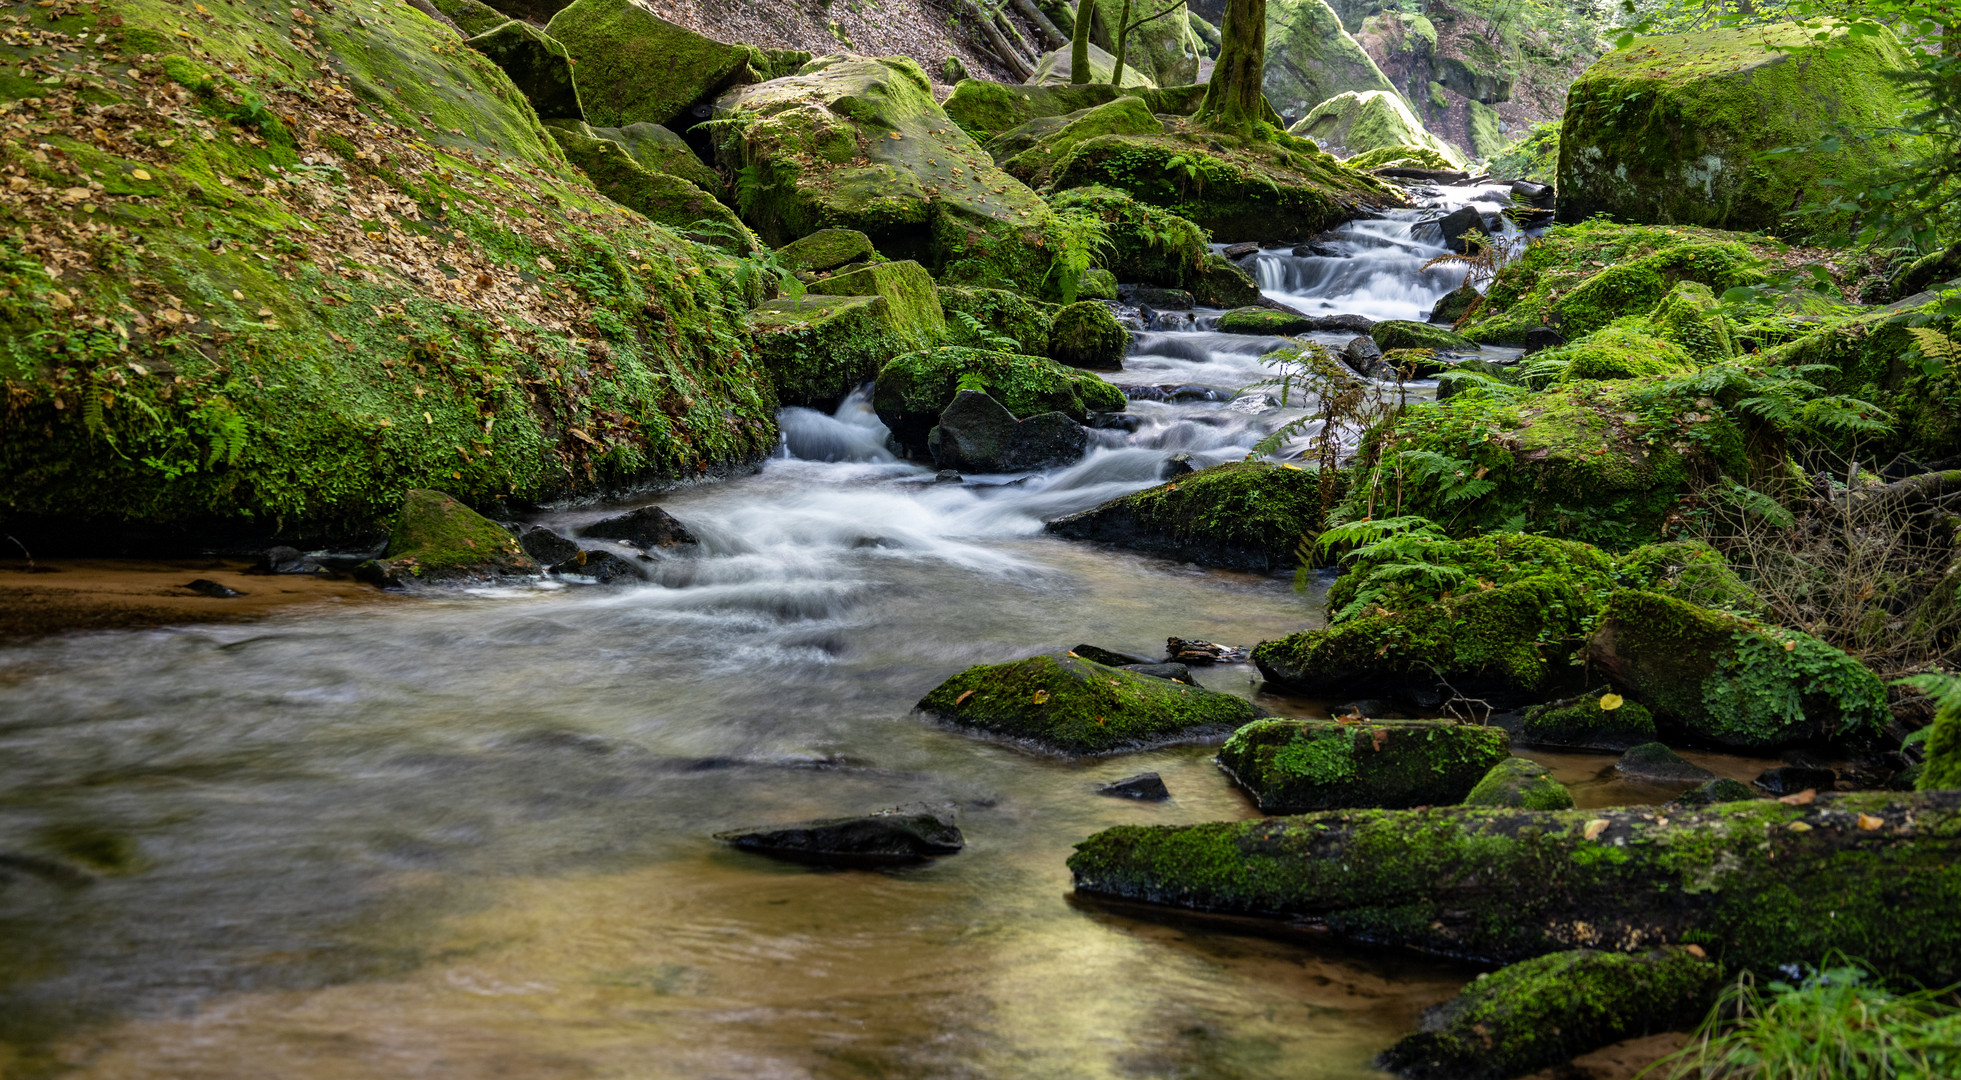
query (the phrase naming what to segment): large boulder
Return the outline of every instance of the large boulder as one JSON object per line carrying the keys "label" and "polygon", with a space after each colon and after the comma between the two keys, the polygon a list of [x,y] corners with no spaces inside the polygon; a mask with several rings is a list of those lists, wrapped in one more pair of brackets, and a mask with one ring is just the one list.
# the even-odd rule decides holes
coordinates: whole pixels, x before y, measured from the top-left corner
{"label": "large boulder", "polygon": [[1319,145],[1341,147],[1351,154],[1361,154],[1387,147],[1413,147],[1435,153],[1454,169],[1461,169],[1465,163],[1462,154],[1449,144],[1429,133],[1399,94],[1390,89],[1340,93],[1316,105],[1289,129],[1291,134],[1314,140]]}
{"label": "large boulder", "polygon": [[[1026,81],[1027,85],[1041,87],[1059,87],[1073,83],[1072,49],[1066,45],[1045,53],[1037,59],[1032,73]],[[1092,43],[1089,48],[1090,79],[1095,83],[1109,84],[1115,67],[1115,56]],[[1130,63],[1127,58],[1121,86],[1126,89],[1152,88],[1156,85],[1145,71]]]}
{"label": "large boulder", "polygon": [[769,301],[749,314],[748,325],[756,352],[767,372],[777,400],[786,405],[833,407],[859,386],[873,379],[890,360],[912,349],[912,338],[903,330],[884,297],[875,294],[863,296],[808,295]]}
{"label": "large boulder", "polygon": [[[1127,13],[1132,28],[1126,43],[1126,74],[1134,70],[1160,88],[1193,83],[1199,71],[1199,60],[1187,48],[1186,14],[1170,10],[1179,6],[1184,0],[1091,0],[1092,48],[1106,52],[1104,81],[1114,64],[1113,54],[1118,46],[1117,33]],[[1068,48],[1060,50],[1067,58]]]}
{"label": "large boulder", "polygon": [[1512,965],[1472,981],[1457,997],[1424,1012],[1418,1032],[1405,1037],[1378,1058],[1378,1065],[1411,1080],[1508,1080],[1536,1069],[1560,1065],[1576,1056],[1625,1039],[1686,1029],[1700,1022],[1723,984],[1723,967],[1706,959],[1703,949],[1672,946],[1634,953],[1579,949],[1548,954]]}
{"label": "large boulder", "polygon": [[1333,809],[1371,807],[1397,808],[1460,803],[1492,769],[1510,756],[1509,740],[1503,729],[1433,720],[1408,721],[1271,719],[1251,723],[1237,731],[1220,750],[1218,763],[1266,814],[1290,814]]}
{"label": "large boulder", "polygon": [[1122,91],[1103,82],[1079,84],[1014,86],[987,79],[962,79],[943,105],[950,118],[978,141],[985,143],[1006,132],[1038,118],[1062,116],[1109,102],[1123,95]]}
{"label": "large boulder", "polygon": [[1105,104],[1060,117],[1040,118],[1004,133],[989,143],[986,148],[1009,174],[1033,186],[1039,187],[1047,182],[1056,163],[1077,145],[1089,139],[1105,135],[1155,135],[1163,133],[1165,125],[1153,115],[1145,102],[1136,97],[1124,96]]}
{"label": "large boulder", "polygon": [[441,491],[411,490],[405,496],[381,558],[361,566],[357,576],[380,583],[474,581],[538,574],[541,568],[523,549],[513,534]]}
{"label": "large boulder", "polygon": [[754,81],[761,73],[751,69],[751,59],[761,59],[756,49],[712,40],[667,20],[632,0],[576,0],[552,16],[545,32],[562,44],[576,63],[576,77],[587,119],[598,126],[618,127],[642,122],[665,125],[690,116],[690,110],[738,82]]}
{"label": "large boulder", "polygon": [[780,263],[799,275],[826,274],[854,264],[873,260],[875,250],[870,238],[856,230],[832,228],[819,230],[782,246],[777,253]]}
{"label": "large boulder", "polygon": [[1630,695],[1645,703],[1660,721],[1679,725],[1700,739],[1737,748],[1768,749],[1809,741],[1879,731],[1887,722],[1886,691],[1877,678],[1859,662],[1813,636],[1702,608],[1677,599],[1637,590],[1625,590],[1611,595],[1588,649],[1592,661]]}
{"label": "large boulder", "polygon": [[1382,91],[1394,94],[1394,87],[1360,44],[1342,26],[1340,19],[1324,0],[1267,0],[1267,55],[1264,70],[1264,92],[1274,108],[1291,119],[1303,116],[1317,104],[1344,93]]}
{"label": "large boulder", "polygon": [[1552,812],[1464,807],[1417,810],[1345,810],[1293,817],[1182,826],[1116,827],[1089,837],[1069,860],[1077,893],[1314,925],[1333,937],[1488,963],[1510,963],[1577,948],[1638,952],[1692,942],[1725,966],[1771,977],[1779,968],[1839,952],[1871,963],[1882,977],[1945,986],[1961,979],[1961,924],[1948,916],[1961,898],[1961,791],[1822,795],[1804,806],[1759,799],[1698,809],[1633,807]]}
{"label": "large boulder", "polygon": [[909,350],[933,348],[945,343],[947,327],[932,278],[916,261],[907,261],[881,262],[821,279],[813,284],[811,292],[836,296],[876,295],[885,299],[887,324],[909,344]]}
{"label": "large boulder", "polygon": [[770,242],[781,244],[824,228],[841,227],[865,232],[877,245],[921,252],[946,284],[1003,285],[1038,294],[1051,287],[1054,253],[1048,205],[1022,184],[999,170],[971,137],[954,125],[933,98],[927,78],[913,61],[901,58],[825,58],[808,65],[802,74],[736,90],[716,102],[716,115],[731,122],[719,128],[717,154],[725,164],[752,178],[742,215]]}
{"label": "large boulder", "polygon": [[1080,460],[1088,448],[1088,430],[1060,412],[1038,413],[1022,421],[985,393],[961,389],[928,434],[927,448],[937,468],[974,473],[1006,473],[1068,465]]}
{"label": "large boulder", "polygon": [[[1004,340],[1001,347],[1027,355],[1048,355],[1049,334],[1057,309],[1008,290],[942,285],[937,290],[941,306],[946,315],[951,344],[973,347],[988,347],[992,341]],[[968,325],[966,318],[971,318],[979,331]]]}
{"label": "large boulder", "polygon": [[1267,714],[1245,699],[1072,656],[1039,656],[1011,663],[973,667],[943,682],[917,704],[920,711],[955,726],[971,728],[1054,752],[1076,755],[1093,755],[1222,738],[1240,726]]}
{"label": "large boulder", "polygon": [[[1829,201],[1837,192],[1861,187],[1880,169],[1911,152],[1901,139],[1847,140],[1834,150],[1784,154],[1767,168],[1759,155],[1781,147],[1807,147],[1850,126],[1890,124],[1910,102],[1891,74],[1909,65],[1893,35],[1780,23],[1641,38],[1601,58],[1572,84],[1561,126],[1557,218],[1567,223],[1606,213],[1621,221],[1783,232],[1784,214],[1804,201]],[[1843,214],[1821,219],[1791,219],[1799,232],[1822,231],[1843,223]]]}
{"label": "large boulder", "polygon": [[1232,462],[1211,467],[1048,523],[1048,531],[1067,538],[1103,542],[1213,567],[1262,573],[1293,567],[1304,539],[1320,530],[1323,496],[1316,473],[1268,462]]}
{"label": "large boulder", "polygon": [[1469,806],[1511,807],[1544,811],[1571,809],[1574,804],[1570,792],[1557,780],[1546,766],[1524,758],[1510,757],[1493,766],[1476,784],[1461,804]]}
{"label": "large boulder", "polygon": [[982,349],[952,346],[906,354],[891,361],[878,373],[874,390],[874,409],[898,442],[917,456],[926,454],[928,434],[960,389],[981,389],[1019,419],[1056,411],[1079,423],[1087,420],[1091,411],[1119,412],[1128,404],[1121,391],[1090,372],[1073,369],[1044,358]]}
{"label": "large boulder", "polygon": [[565,47],[534,26],[513,20],[507,20],[468,39],[465,43],[495,62],[526,97],[540,117],[580,119],[584,114],[576,87],[570,59]]}
{"label": "large boulder", "polygon": [[707,166],[681,137],[663,125],[641,122],[618,127],[600,127],[591,129],[592,136],[618,143],[637,162],[651,172],[669,174],[686,180],[719,199],[723,199],[725,185],[719,174]]}
{"label": "large boulder", "polygon": [[466,39],[485,33],[502,25],[514,17],[478,0],[432,0],[432,5],[442,16],[450,21]]}
{"label": "large boulder", "polygon": [[[568,160],[586,174],[595,187],[617,203],[635,211],[650,220],[745,253],[754,250],[754,241],[736,214],[707,191],[678,176],[649,170],[619,143],[596,136],[588,126],[578,121],[556,122],[549,129]],[[701,222],[712,222],[716,230],[707,232]]]}

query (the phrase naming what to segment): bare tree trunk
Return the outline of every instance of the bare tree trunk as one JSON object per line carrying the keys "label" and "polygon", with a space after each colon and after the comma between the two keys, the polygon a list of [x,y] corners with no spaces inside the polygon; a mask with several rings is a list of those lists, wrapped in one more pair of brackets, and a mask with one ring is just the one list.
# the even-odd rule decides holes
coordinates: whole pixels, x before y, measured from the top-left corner
{"label": "bare tree trunk", "polygon": [[1031,64],[1040,56],[1042,50],[1033,46],[1026,38],[1008,15],[1005,8],[997,8],[994,13],[994,20],[1008,38],[1016,47],[1017,55],[1029,60]]}
{"label": "bare tree trunk", "polygon": [[1071,49],[1071,75],[1070,80],[1072,84],[1088,84],[1091,80],[1089,57],[1090,35],[1096,0],[1078,0]]}
{"label": "bare tree trunk", "polygon": [[1200,126],[1229,130],[1243,130],[1266,118],[1267,108],[1263,94],[1264,59],[1266,50],[1266,0],[1228,0],[1222,30],[1222,45],[1204,99],[1193,119]]}
{"label": "bare tree trunk", "polygon": [[1119,19],[1114,63],[1110,81],[1110,85],[1121,89],[1126,57],[1126,50],[1130,27],[1129,22],[1131,7],[1131,0],[1124,0]]}
{"label": "bare tree trunk", "polygon": [[1046,48],[1058,48],[1069,43],[1070,38],[1062,32],[1048,16],[1030,0],[1012,0],[1015,7],[1030,20],[1042,37]]}
{"label": "bare tree trunk", "polygon": [[1025,80],[1033,74],[1033,69],[1023,57],[1017,52],[994,24],[991,18],[972,0],[962,0],[970,17],[974,19],[988,38],[993,50],[997,56],[1016,78]]}

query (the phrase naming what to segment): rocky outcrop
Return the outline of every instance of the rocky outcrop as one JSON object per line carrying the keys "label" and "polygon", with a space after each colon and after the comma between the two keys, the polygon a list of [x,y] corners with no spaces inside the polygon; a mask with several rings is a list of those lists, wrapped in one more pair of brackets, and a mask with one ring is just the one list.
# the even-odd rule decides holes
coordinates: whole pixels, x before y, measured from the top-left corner
{"label": "rocky outcrop", "polygon": [[957,825],[953,807],[908,806],[885,810],[864,816],[815,820],[792,824],[717,833],[715,838],[737,849],[793,861],[843,867],[863,867],[913,863],[960,852],[965,841]]}
{"label": "rocky outcrop", "polygon": [[1372,59],[1348,32],[1325,0],[1268,0],[1267,5],[1267,56],[1264,71],[1264,91],[1271,104],[1290,122],[1305,116],[1316,105],[1345,92],[1396,91]]}
{"label": "rocky outcrop", "polygon": [[1218,763],[1266,814],[1290,814],[1345,808],[1450,805],[1463,801],[1493,767],[1509,758],[1509,740],[1503,729],[1433,720],[1406,721],[1269,719],[1250,724],[1236,732],[1219,751]]}
{"label": "rocky outcrop", "polygon": [[763,73],[751,70],[751,60],[761,56],[750,47],[715,41],[671,22],[631,0],[576,0],[552,16],[545,32],[562,44],[576,64],[576,77],[587,120],[601,127],[618,127],[642,122],[665,125],[688,116],[692,107],[709,100],[734,83],[756,81]]}
{"label": "rocky outcrop", "polygon": [[873,379],[892,358],[909,351],[913,345],[884,297],[877,295],[839,297],[807,295],[770,301],[752,312],[748,319],[751,340],[778,400],[785,405],[833,407],[858,386]]}
{"label": "rocky outcrop", "polygon": [[961,389],[980,389],[1018,419],[1055,411],[1078,423],[1088,420],[1090,411],[1121,412],[1127,405],[1121,391],[1093,374],[1064,366],[1045,358],[952,346],[902,355],[889,363],[877,376],[873,401],[875,410],[897,441],[917,456],[926,456],[928,433]]}
{"label": "rocky outcrop", "polygon": [[549,129],[568,160],[589,177],[594,186],[614,201],[638,212],[648,219],[692,235],[705,243],[716,243],[744,253],[754,250],[754,242],[735,213],[706,191],[679,176],[649,170],[620,143],[597,137],[589,126],[580,122],[555,122]]}
{"label": "rocky outcrop", "polygon": [[644,168],[651,172],[668,174],[686,180],[718,199],[726,202],[725,185],[721,177],[705,164],[695,152],[681,137],[663,125],[641,122],[618,127],[591,128],[591,136],[617,143]]}
{"label": "rocky outcrop", "polygon": [[1214,466],[1048,523],[1048,531],[1072,539],[1098,541],[1209,566],[1262,573],[1292,567],[1304,538],[1319,531],[1322,508],[1320,486],[1314,473],[1266,462],[1235,462]]}
{"label": "rocky outcrop", "polygon": [[426,490],[407,491],[392,528],[383,557],[357,568],[357,576],[381,584],[394,584],[492,580],[505,577],[536,575],[541,569],[510,532],[442,492]]}
{"label": "rocky outcrop", "polygon": [[927,449],[936,467],[967,473],[1003,473],[1033,470],[1071,464],[1080,459],[1088,448],[1088,431],[1082,425],[1059,412],[1038,413],[1022,421],[987,394],[971,390],[959,390],[928,434]]}
{"label": "rocky outcrop", "polygon": [[584,115],[573,76],[571,60],[564,46],[533,25],[513,20],[505,20],[467,40],[467,44],[496,63],[531,103],[540,117],[581,120]]}
{"label": "rocky outcrop", "polygon": [[1315,105],[1288,130],[1293,135],[1314,140],[1318,145],[1342,148],[1351,155],[1392,147],[1409,147],[1437,154],[1449,168],[1462,169],[1465,163],[1461,152],[1428,132],[1399,95],[1390,89],[1340,93]]}
{"label": "rocky outcrop", "polygon": [[947,327],[932,277],[916,262],[880,262],[820,279],[811,286],[811,292],[834,296],[879,296],[886,301],[886,324],[913,350],[934,348],[946,341]]}

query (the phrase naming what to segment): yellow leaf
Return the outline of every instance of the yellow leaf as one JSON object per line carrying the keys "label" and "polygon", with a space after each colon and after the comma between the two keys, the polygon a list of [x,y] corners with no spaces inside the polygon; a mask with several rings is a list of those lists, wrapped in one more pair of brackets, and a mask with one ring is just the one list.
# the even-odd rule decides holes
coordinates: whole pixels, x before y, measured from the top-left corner
{"label": "yellow leaf", "polygon": [[425,421],[425,423],[429,425],[433,425],[433,419],[431,414],[427,410],[422,414]]}
{"label": "yellow leaf", "polygon": [[232,298],[235,300],[242,300],[246,298],[241,290],[234,289],[231,293]]}
{"label": "yellow leaf", "polygon": [[1604,711],[1611,711],[1616,710],[1624,704],[1624,700],[1620,695],[1610,692],[1605,694],[1599,699],[1599,706]]}
{"label": "yellow leaf", "polygon": [[1031,700],[1033,704],[1044,704],[1050,699],[1050,695],[1048,691],[1044,690],[1038,690],[1032,695]]}
{"label": "yellow leaf", "polygon": [[1783,645],[1783,650],[1789,652],[1795,650],[1795,640],[1791,641],[1786,641]]}
{"label": "yellow leaf", "polygon": [[1585,839],[1589,841],[1595,840],[1606,831],[1610,824],[1608,819],[1592,819],[1586,823],[1583,834]]}
{"label": "yellow leaf", "polygon": [[135,179],[141,181],[147,181],[152,179],[151,175],[146,170],[138,168],[132,171],[131,176]]}
{"label": "yellow leaf", "polygon": [[1699,958],[1707,958],[1707,953],[1701,946],[1694,944],[1689,944],[1684,947],[1689,953]]}
{"label": "yellow leaf", "polygon": [[1802,833],[1812,831],[1813,827],[1802,821],[1793,821],[1787,827],[1788,831],[1796,833]]}
{"label": "yellow leaf", "polygon": [[72,301],[65,293],[57,290],[49,292],[47,296],[49,305],[56,310],[66,310],[72,307]]}
{"label": "yellow leaf", "polygon": [[1797,806],[1809,805],[1815,800],[1817,793],[1816,789],[1808,788],[1797,793],[1778,798],[1777,801],[1786,805]]}
{"label": "yellow leaf", "polygon": [[1870,831],[1875,831],[1885,826],[1885,821],[1882,817],[1861,813],[1857,817],[1857,825],[1861,830]]}

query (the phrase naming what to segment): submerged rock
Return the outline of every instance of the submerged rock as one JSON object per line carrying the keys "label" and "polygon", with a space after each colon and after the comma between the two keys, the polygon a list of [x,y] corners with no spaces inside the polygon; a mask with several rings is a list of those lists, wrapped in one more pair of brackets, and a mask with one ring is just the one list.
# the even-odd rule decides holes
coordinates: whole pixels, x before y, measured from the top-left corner
{"label": "submerged rock", "polygon": [[697,538],[678,520],[658,506],[646,506],[590,524],[581,529],[581,536],[614,540],[648,551],[658,548],[671,548],[699,543]]}
{"label": "submerged rock", "polygon": [[1293,566],[1303,537],[1320,530],[1321,490],[1315,473],[1264,462],[1233,462],[1204,469],[1154,487],[1048,523],[1048,531],[1072,539],[1099,541],[1225,569],[1268,572]]}
{"label": "submerged rock", "polygon": [[539,574],[541,568],[527,555],[510,532],[442,492],[413,489],[406,494],[382,558],[362,564],[356,575],[378,584],[398,584],[411,580],[428,582],[488,579]]}
{"label": "submerged rock", "polygon": [[1663,743],[1649,742],[1629,749],[1616,761],[1615,770],[1633,779],[1673,783],[1677,782],[1702,783],[1716,779],[1714,773],[1685,759]]}
{"label": "submerged rock", "polygon": [[199,578],[189,582],[182,587],[201,596],[219,599],[226,599],[240,597],[248,594],[215,581]]}
{"label": "submerged rock", "polygon": [[1038,413],[1021,421],[988,394],[963,389],[939,416],[939,422],[928,434],[927,449],[937,467],[971,473],[1000,473],[1026,471],[1070,464],[1081,459],[1088,446],[1088,429],[1059,412]]}
{"label": "submerged rock", "polygon": [[1463,800],[1463,805],[1476,806],[1511,807],[1544,811],[1571,809],[1574,804],[1569,790],[1554,778],[1550,770],[1541,764],[1523,758],[1511,757],[1493,766]]}
{"label": "submerged rock", "polygon": [[1160,801],[1170,798],[1170,792],[1157,772],[1147,772],[1127,778],[1098,786],[1097,792],[1104,795],[1150,801]]}
{"label": "submerged rock", "polygon": [[1702,949],[1672,946],[1633,954],[1579,949],[1532,958],[1475,979],[1454,999],[1425,1011],[1418,1032],[1405,1037],[1378,1058],[1378,1066],[1413,1080],[1506,1080],[1624,1039],[1689,1027],[1700,1021],[1723,984],[1723,967],[1706,959]]}
{"label": "submerged rock", "polygon": [[1142,675],[1079,658],[1040,656],[1006,664],[976,666],[947,680],[917,703],[922,712],[952,724],[1032,744],[1045,750],[1078,755],[1102,754],[1219,738],[1265,712],[1245,699]]}
{"label": "submerged rock", "polygon": [[1459,804],[1493,768],[1510,757],[1509,737],[1502,729],[1442,721],[1358,721],[1271,719],[1250,723],[1235,733],[1220,750],[1218,763],[1266,814],[1289,814],[1354,807],[1403,807]]}
{"label": "submerged rock", "polygon": [[572,556],[551,566],[551,571],[558,575],[584,578],[600,585],[643,582],[649,579],[649,574],[634,562],[614,552],[603,550],[579,550]]}
{"label": "submerged rock", "polygon": [[1833,769],[1805,766],[1787,765],[1765,771],[1756,778],[1755,784],[1775,797],[1797,794],[1805,790],[1832,791],[1839,777]]}
{"label": "submerged rock", "polygon": [[957,853],[965,847],[952,807],[906,806],[857,817],[812,820],[789,825],[716,833],[716,838],[738,849],[794,861],[844,867],[863,867],[922,862],[930,858]]}
{"label": "submerged rock", "polygon": [[1147,658],[1118,652],[1087,644],[1079,644],[1070,650],[1070,655],[1110,666],[1121,667],[1153,664],[1158,662]]}

